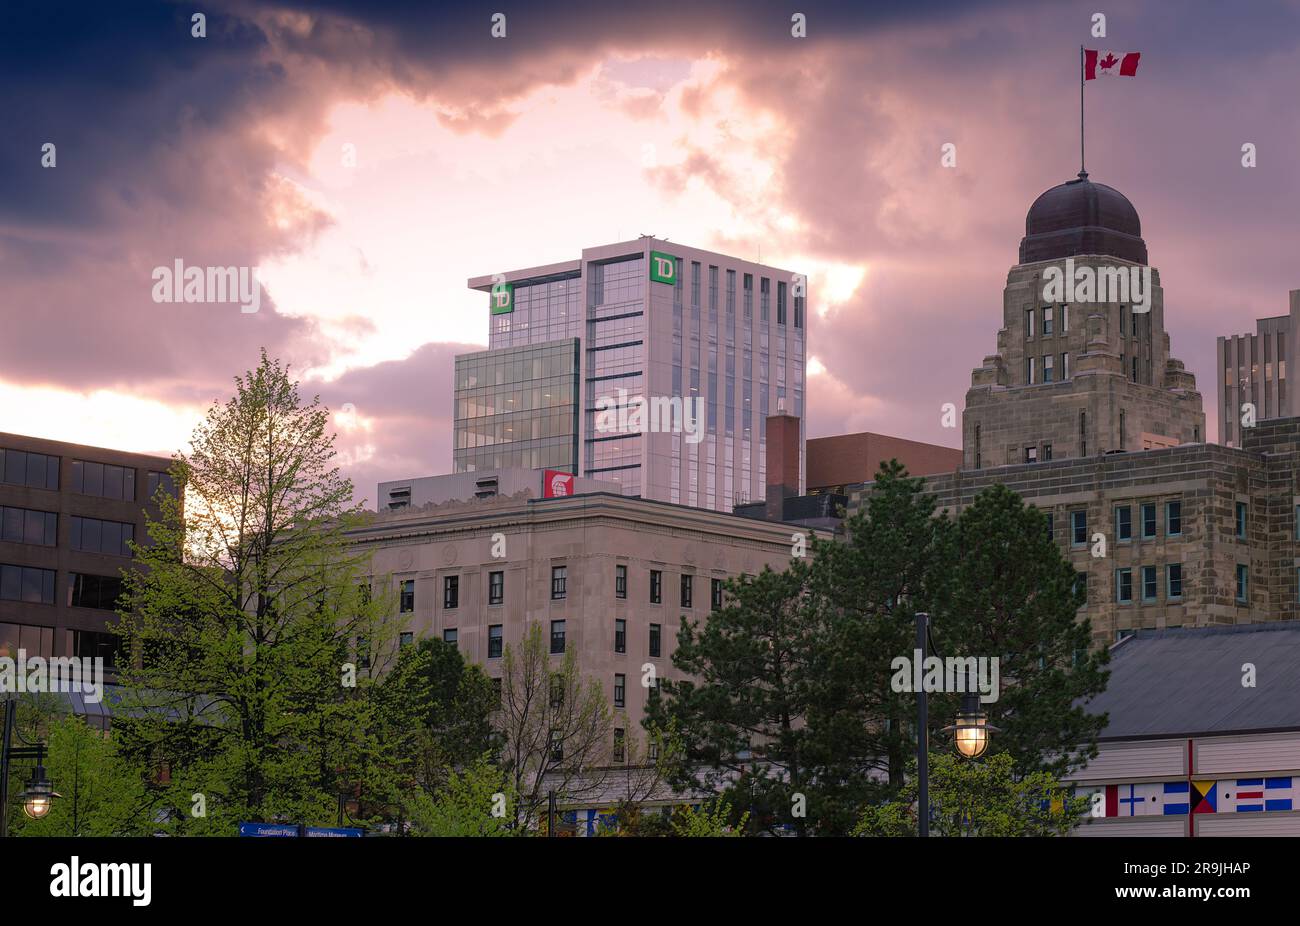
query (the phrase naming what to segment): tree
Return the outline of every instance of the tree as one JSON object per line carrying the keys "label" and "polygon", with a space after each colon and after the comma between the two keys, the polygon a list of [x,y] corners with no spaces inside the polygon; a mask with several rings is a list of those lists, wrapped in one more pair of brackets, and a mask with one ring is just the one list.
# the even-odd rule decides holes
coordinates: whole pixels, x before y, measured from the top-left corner
{"label": "tree", "polygon": [[491,763],[489,756],[484,755],[460,771],[451,772],[442,790],[434,797],[420,795],[412,803],[412,821],[418,835],[438,837],[503,836],[521,835],[512,827],[513,819],[510,809],[517,801],[505,772]]}
{"label": "tree", "polygon": [[673,815],[671,826],[673,835],[681,837],[731,837],[743,835],[749,819],[749,812],[740,813],[737,817],[726,797],[720,797],[710,803],[702,804],[698,809],[689,805],[679,808]]}
{"label": "tree", "polygon": [[[158,492],[159,517],[147,519],[148,543],[133,546],[137,567],[126,574],[126,604],[117,627],[129,654],[120,672],[127,694],[114,725],[127,755],[159,773],[154,793],[174,832],[232,834],[238,820],[331,821],[341,792],[375,790],[387,801],[394,787],[384,744],[377,737],[371,686],[391,655],[399,624],[392,618],[391,595],[370,595],[367,560],[344,537],[361,510],[351,505],[352,487],[334,465],[333,435],[326,435],[328,415],[317,399],[305,406],[286,370],[263,354],[257,369],[235,378],[236,395],[212,408],[193,434],[190,455],[177,454],[170,472],[185,501]],[[190,812],[194,795],[204,795],[205,817]]]}
{"label": "tree", "polygon": [[405,775],[431,796],[445,785],[452,770],[475,764],[484,754],[493,757],[492,714],[497,707],[491,680],[479,666],[466,662],[456,646],[435,638],[425,638],[401,649],[392,671],[380,682],[377,692],[383,736]]}
{"label": "tree", "polygon": [[28,836],[145,836],[153,831],[150,820],[142,811],[147,804],[145,782],[137,771],[118,755],[113,741],[78,717],[65,715],[47,725],[41,735],[47,739],[46,773],[61,796],[53,801],[47,816],[34,820],[18,813],[11,823],[11,833]]}
{"label": "tree", "polygon": [[611,760],[613,727],[609,707],[598,682],[581,676],[573,650],[568,648],[558,663],[552,660],[540,623],[532,622],[520,644],[504,647],[501,701],[495,724],[500,740],[501,764],[518,799],[513,803],[515,828],[534,828],[552,790],[564,801],[601,790]]}
{"label": "tree", "polygon": [[787,571],[777,573],[766,567],[760,574],[727,581],[727,603],[700,624],[684,618],[672,664],[688,678],[663,682],[663,696],[651,701],[646,723],[662,729],[674,727],[682,738],[682,757],[672,777],[675,787],[725,791],[751,811],[750,823],[761,829],[789,823],[804,834],[804,818],[793,814],[798,795],[806,791],[813,777],[804,746],[812,734],[808,722],[820,634],[806,607],[805,593],[809,579],[809,569],[797,559]]}
{"label": "tree", "polygon": [[[1018,778],[1013,758],[1006,752],[975,762],[945,751],[930,754],[929,792],[933,819],[930,833],[941,836],[1040,836],[1063,835],[1081,822],[1090,802],[1087,797],[1075,797],[1048,771],[1034,771]],[[852,835],[860,836],[911,836],[917,834],[915,765],[910,780],[894,801],[866,807]]]}
{"label": "tree", "polygon": [[[945,655],[998,657],[1002,693],[995,702],[984,705],[991,722],[1002,729],[991,741],[991,752],[1009,751],[1019,768],[1048,770],[1060,776],[1096,755],[1096,738],[1107,722],[1107,716],[1087,713],[1085,704],[1105,689],[1109,653],[1105,648],[1091,649],[1091,622],[1077,613],[1084,600],[1076,588],[1076,572],[1047,533],[1044,515],[1005,486],[995,485],[981,492],[955,522],[955,542],[961,553],[950,565],[951,581],[945,588],[934,625],[935,641]],[[951,717],[957,706],[955,697],[942,700],[943,717]]]}

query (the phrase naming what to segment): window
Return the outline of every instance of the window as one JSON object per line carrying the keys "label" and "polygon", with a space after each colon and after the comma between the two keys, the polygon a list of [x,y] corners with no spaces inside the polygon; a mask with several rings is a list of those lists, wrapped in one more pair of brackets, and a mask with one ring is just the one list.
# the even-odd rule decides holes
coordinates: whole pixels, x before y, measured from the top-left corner
{"label": "window", "polygon": [[626,653],[626,620],[622,619],[615,619],[614,648],[615,653]]}
{"label": "window", "polygon": [[1143,539],[1151,539],[1156,537],[1157,525],[1156,505],[1153,503],[1144,503],[1141,507],[1142,529],[1142,535]]}
{"label": "window", "polygon": [[1061,305],[1061,332],[1068,332],[1068,313],[1069,305]]}
{"label": "window", "polygon": [[1245,539],[1247,535],[1247,504],[1242,502],[1236,502],[1236,536],[1240,539]]}
{"label": "window", "polygon": [[1046,527],[1047,536],[1049,540],[1054,539],[1054,517],[1051,511],[1045,513]]}
{"label": "window", "polygon": [[1088,597],[1088,590],[1087,573],[1076,571],[1074,579],[1073,587],[1076,597],[1080,603],[1080,607],[1086,606]]}
{"label": "window", "polygon": [[1088,540],[1087,533],[1087,515],[1086,510],[1075,510],[1070,513],[1072,540],[1072,544],[1077,545],[1086,545]]}
{"label": "window", "polygon": [[689,575],[681,575],[681,607],[685,609],[692,608],[693,594],[693,576]]}
{"label": "window", "polygon": [[415,580],[410,579],[406,580],[402,580],[400,584],[400,600],[399,607],[400,613],[409,613],[414,611],[415,607]]}
{"label": "window", "polygon": [[1248,599],[1248,566],[1239,563],[1236,567],[1236,599],[1238,603],[1246,603]]}
{"label": "window", "polygon": [[404,631],[399,633],[399,646],[404,648],[413,644],[413,632]]}
{"label": "window", "polygon": [[1052,454],[1052,443],[1045,443],[1043,446],[1043,452],[1042,457],[1043,461],[1051,461],[1053,457]]}
{"label": "window", "polygon": [[653,623],[649,625],[649,655],[652,657],[661,657],[661,625]]}
{"label": "window", "polygon": [[1036,359],[1031,357],[1026,359],[1026,384],[1031,385],[1035,383],[1036,375]]}
{"label": "window", "polygon": [[444,610],[454,609],[458,608],[459,591],[459,576],[446,576],[444,579],[444,595],[443,606]]}
{"label": "window", "polygon": [[561,600],[566,598],[567,592],[567,567],[563,566],[556,566],[551,569],[552,574],[551,581],[551,600]]}
{"label": "window", "polygon": [[120,636],[112,633],[89,631],[73,631],[73,653],[79,658],[102,658],[106,669],[111,670],[116,667],[123,640]]}
{"label": "window", "polygon": [[443,631],[443,641],[448,644],[457,645],[458,641],[458,630],[455,628],[445,628]]}
{"label": "window", "polygon": [[626,675],[621,673],[614,676],[613,705],[616,708],[625,708]]}
{"label": "window", "polygon": [[59,457],[15,450],[0,449],[0,482],[27,487],[54,490],[59,489]]}
{"label": "window", "polygon": [[1131,568],[1121,568],[1116,570],[1117,580],[1117,590],[1116,599],[1118,603],[1132,603],[1132,572]]}
{"label": "window", "polygon": [[714,577],[711,581],[711,610],[715,611],[720,610],[723,606],[723,580]]}
{"label": "window", "polygon": [[357,666],[360,668],[369,668],[371,663],[370,660],[370,650],[368,640],[365,636],[356,636],[356,654]]}
{"label": "window", "polygon": [[69,593],[68,602],[70,606],[108,610],[115,610],[122,590],[122,579],[118,577],[111,577],[73,573],[69,573]]}
{"label": "window", "polygon": [[57,542],[57,513],[40,511],[14,507],[0,507],[0,540],[9,542],[48,546],[55,546]]}
{"label": "window", "polygon": [[623,728],[615,728],[613,732],[613,762],[621,763],[625,761],[626,748],[625,741],[625,732]]}
{"label": "window", "polygon": [[662,571],[658,570],[650,570],[650,603],[655,604],[661,603],[662,597]]}
{"label": "window", "polygon": [[1157,575],[1156,566],[1141,566],[1142,588],[1142,600],[1145,602],[1151,602],[1156,600],[1157,596]]}
{"label": "window", "polygon": [[117,466],[77,460],[72,462],[71,491],[85,495],[133,501],[135,497],[135,482],[136,472],[134,468]]}
{"label": "window", "polygon": [[134,539],[134,524],[73,516],[71,520],[72,536],[71,545],[75,550],[125,556],[131,556],[129,545]]}
{"label": "window", "polygon": [[548,733],[548,740],[550,744],[551,760],[555,763],[562,762],[564,757],[563,742],[557,730],[551,729]]}
{"label": "window", "polygon": [[1068,380],[1070,375],[1069,370],[1069,352],[1063,352],[1060,356],[1060,373],[1059,377],[1061,381]]}
{"label": "window", "polygon": [[1166,534],[1169,536],[1181,535],[1181,501],[1171,501],[1166,503]]}
{"label": "window", "polygon": [[1080,430],[1080,456],[1086,457],[1088,455],[1087,440],[1087,421],[1086,412],[1081,411],[1079,416]]}
{"label": "window", "polygon": [[169,473],[153,471],[149,471],[147,484],[148,500],[154,500],[160,488],[168,495],[174,498],[180,497],[173,478]]}
{"label": "window", "polygon": [[54,604],[56,571],[51,570],[13,565],[0,565],[0,599],[33,603]]}
{"label": "window", "polygon": [[501,605],[504,600],[504,571],[493,571],[489,573],[489,605]]}
{"label": "window", "polygon": [[1053,333],[1053,307],[1047,306],[1042,308],[1042,334],[1045,336],[1051,336]]}
{"label": "window", "polygon": [[563,620],[554,620],[550,622],[550,652],[553,654],[561,654],[565,652],[566,642],[566,622]]}
{"label": "window", "polygon": [[1054,383],[1054,356],[1050,354],[1042,357],[1043,369],[1043,383]]}
{"label": "window", "polygon": [[1119,541],[1128,541],[1132,539],[1132,525],[1131,518],[1132,512],[1130,506],[1119,506],[1115,508],[1116,526],[1116,536]]}
{"label": "window", "polygon": [[1036,314],[1034,309],[1029,309],[1026,313],[1026,318],[1025,331],[1027,339],[1033,339],[1036,328]]}
{"label": "window", "polygon": [[1173,563],[1166,566],[1167,580],[1167,598],[1171,600],[1181,599],[1182,595],[1182,563]]}
{"label": "window", "polygon": [[627,584],[628,566],[619,564],[621,565],[616,565],[616,578],[615,587],[616,599],[627,599]]}
{"label": "window", "polygon": [[1037,447],[1026,447],[1024,453],[1024,463],[1036,463],[1038,458],[1038,451]]}
{"label": "window", "polygon": [[560,708],[564,705],[565,695],[564,677],[559,674],[552,674],[549,687],[549,703],[552,708]]}
{"label": "window", "polygon": [[490,625],[488,629],[488,658],[500,658],[503,653],[503,625],[498,624],[496,625]]}

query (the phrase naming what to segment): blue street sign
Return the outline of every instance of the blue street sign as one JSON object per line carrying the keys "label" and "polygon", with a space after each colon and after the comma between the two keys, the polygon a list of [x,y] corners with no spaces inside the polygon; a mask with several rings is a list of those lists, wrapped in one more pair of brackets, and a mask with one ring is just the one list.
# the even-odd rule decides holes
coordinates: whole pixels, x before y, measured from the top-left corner
{"label": "blue street sign", "polygon": [[351,828],[307,827],[306,826],[305,832],[306,837],[343,838],[355,838],[363,836],[363,830]]}
{"label": "blue street sign", "polygon": [[239,825],[239,836],[244,837],[297,837],[299,833],[298,825],[242,822]]}

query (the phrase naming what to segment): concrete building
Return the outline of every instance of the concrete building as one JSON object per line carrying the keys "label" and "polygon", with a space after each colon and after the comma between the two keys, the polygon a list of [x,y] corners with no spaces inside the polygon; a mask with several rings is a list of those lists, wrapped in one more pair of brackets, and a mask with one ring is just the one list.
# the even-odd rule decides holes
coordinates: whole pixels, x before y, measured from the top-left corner
{"label": "concrete building", "polygon": [[113,665],[119,638],[105,631],[121,588],[120,571],[131,564],[130,542],[146,543],[144,509],[160,485],[171,490],[170,459],[16,435],[0,432],[0,656],[16,657],[19,647],[29,655],[103,657],[108,668]]}
{"label": "concrete building", "polygon": [[382,482],[378,487],[377,500],[381,511],[422,508],[427,505],[438,505],[446,502],[480,500],[513,495],[523,492],[534,498],[550,497],[597,492],[619,492],[619,485],[567,474],[561,470],[546,470],[509,468],[497,470],[482,470]]}
{"label": "concrete building", "polygon": [[[410,640],[432,635],[456,644],[467,660],[481,664],[491,676],[500,677],[504,646],[518,644],[530,623],[540,623],[556,654],[575,649],[581,672],[600,681],[618,717],[615,728],[639,735],[648,691],[642,687],[643,665],[654,665],[657,678],[673,677],[672,656],[683,617],[701,620],[721,603],[723,580],[744,573],[756,574],[765,566],[784,570],[793,551],[787,526],[605,492],[541,499],[525,489],[515,493],[377,513],[349,535],[361,550],[373,553],[373,576],[392,578]],[[494,534],[505,537],[505,556],[493,557]]]}
{"label": "concrete building", "polygon": [[1300,290],[1291,290],[1289,314],[1259,319],[1256,334],[1221,336],[1217,338],[1217,398],[1219,417],[1219,443],[1229,446],[1242,446],[1242,421],[1248,403],[1254,407],[1252,416],[1255,420],[1293,416],[1297,413],[1287,389],[1286,366],[1288,357],[1295,357],[1300,333]]}
{"label": "concrete building", "polygon": [[[1078,178],[1046,191],[1030,206],[1018,263],[1009,271],[996,350],[974,371],[963,417],[963,467],[973,469],[1202,442],[1205,420],[1194,378],[1171,353],[1158,270],[1149,267],[1137,211],[1121,192],[1091,181],[1082,171]],[[1100,285],[1071,287],[1079,298],[1050,300],[1053,279],[1116,280],[1102,295]],[[1150,271],[1149,310],[1143,312],[1127,280]]]}
{"label": "concrete building", "polygon": [[[1147,254],[1136,211],[1121,193],[1082,177],[1040,195],[1029,210],[1018,263],[1009,273],[996,352],[974,371],[963,421],[963,464],[960,470],[926,478],[939,507],[956,516],[986,486],[1003,483],[1045,512],[1048,529],[1087,586],[1086,613],[1099,646],[1138,630],[1265,622],[1297,616],[1300,490],[1296,472],[1300,419],[1278,419],[1248,430],[1242,449],[1203,444],[1204,416],[1192,376],[1170,355],[1158,275],[1151,269],[1150,312],[1133,312],[1133,301],[1045,300],[1047,282],[1080,267],[1144,272]],[[870,485],[851,491],[850,512],[861,505]],[[1097,533],[1106,540],[1104,555],[1093,555]]]}
{"label": "concrete building", "polygon": [[[727,512],[736,504],[765,498],[763,421],[783,403],[799,420],[804,417],[807,306],[805,278],[793,272],[648,237],[585,249],[576,260],[471,278],[467,285],[488,294],[490,310],[489,350],[458,359],[455,469],[551,466],[568,469],[560,459],[569,445],[570,380],[576,376],[579,387],[575,474],[619,483],[626,495]],[[525,390],[531,403],[523,412],[507,410],[503,398],[518,398]],[[684,434],[697,400],[701,403],[699,430]],[[490,383],[497,393],[472,407],[470,391],[487,391]],[[547,364],[535,356],[500,353],[532,348],[549,354]],[[559,391],[548,394],[536,373],[541,366]],[[559,364],[577,342],[577,365]],[[651,404],[650,414],[632,415],[641,399]]]}
{"label": "concrete building", "polygon": [[829,493],[843,494],[848,486],[860,484],[873,478],[882,463],[894,458],[903,464],[911,475],[927,475],[954,471],[962,465],[962,450],[870,432],[862,432],[807,440],[807,490],[810,495]]}
{"label": "concrete building", "polygon": [[1082,836],[1300,836],[1300,686],[1300,622],[1288,621],[1253,626],[1143,630],[1113,646],[1108,687],[1087,708],[1094,713],[1107,715],[1108,722],[1098,739],[1099,755],[1085,767],[1066,777],[1077,793],[1093,796],[1092,813],[1072,834]]}

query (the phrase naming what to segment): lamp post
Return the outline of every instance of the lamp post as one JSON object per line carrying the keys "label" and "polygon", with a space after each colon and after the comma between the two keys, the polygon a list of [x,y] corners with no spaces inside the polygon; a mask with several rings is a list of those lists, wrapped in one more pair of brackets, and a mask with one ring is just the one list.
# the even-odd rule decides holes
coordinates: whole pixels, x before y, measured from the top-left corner
{"label": "lamp post", "polygon": [[[953,732],[957,751],[966,758],[975,759],[982,755],[987,747],[989,734],[999,730],[987,722],[987,714],[981,710],[978,693],[969,691],[969,684],[964,684],[961,706],[955,724],[944,728],[944,732]],[[918,835],[926,838],[929,834],[928,751],[928,697],[923,684],[918,687],[917,765],[918,769]],[[916,615],[916,650],[920,653],[922,678],[924,673],[924,662],[930,649],[930,614],[919,611]]]}
{"label": "lamp post", "polygon": [[[51,807],[53,799],[61,796],[53,788],[46,775],[43,763],[45,748],[42,743],[29,743],[16,730],[16,700],[11,698],[4,701],[4,713],[3,728],[0,734],[0,837],[8,837],[9,776],[12,759],[36,759],[36,765],[27,787],[19,795],[25,814],[32,819],[40,819],[47,815]],[[25,745],[19,746],[10,745],[15,735]]]}

